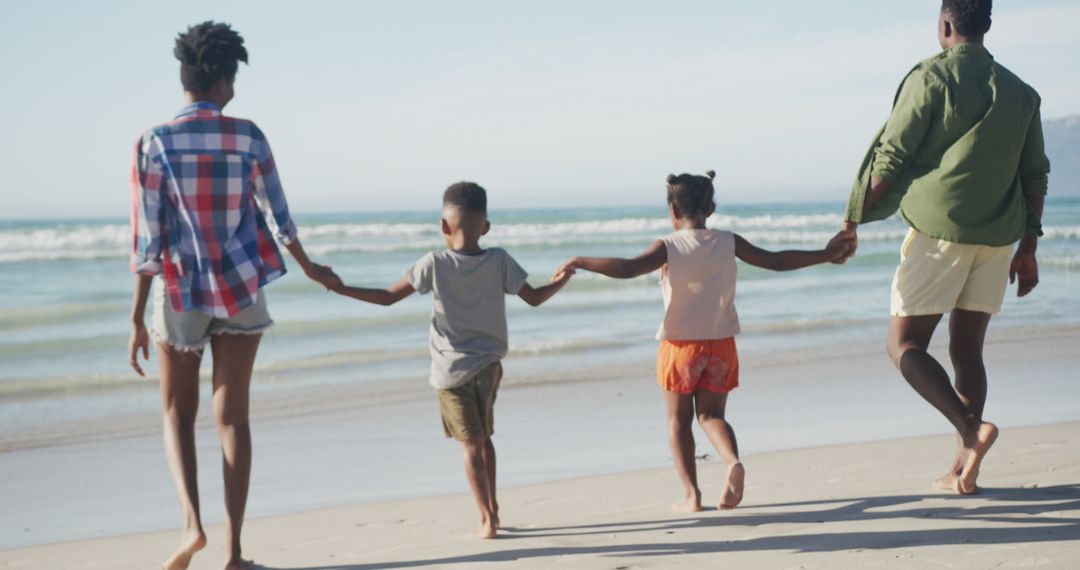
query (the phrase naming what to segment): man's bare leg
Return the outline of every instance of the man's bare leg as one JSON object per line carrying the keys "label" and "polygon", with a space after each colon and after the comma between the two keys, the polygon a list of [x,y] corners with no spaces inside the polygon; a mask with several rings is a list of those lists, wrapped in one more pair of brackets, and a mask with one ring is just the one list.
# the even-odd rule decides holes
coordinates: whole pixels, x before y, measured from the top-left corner
{"label": "man's bare leg", "polygon": [[223,334],[214,336],[211,341],[213,357],[213,409],[222,447],[223,471],[226,519],[226,570],[239,570],[253,567],[253,562],[243,559],[241,553],[241,533],[248,494],[252,459],[252,445],[249,418],[249,392],[251,376],[256,354],[261,338],[260,334]]}
{"label": "man's bare leg", "polygon": [[492,476],[488,472],[485,456],[487,452],[487,446],[490,441],[487,437],[482,436],[462,441],[466,476],[481,516],[481,524],[473,536],[477,538],[488,539],[496,537],[497,531],[496,515],[492,508],[494,501],[491,485],[493,481]]}
{"label": "man's bare leg", "polygon": [[975,482],[982,459],[997,438],[997,427],[982,421],[963,402],[950,382],[947,372],[926,350],[941,315],[928,315],[907,317],[892,317],[890,321],[888,351],[894,363],[911,386],[952,424],[961,438],[964,456],[961,476],[957,482],[957,491],[963,494],[975,493]]}
{"label": "man's bare leg", "polygon": [[[951,313],[949,322],[950,336],[950,355],[955,373],[954,385],[958,395],[967,408],[981,421],[985,405],[987,390],[987,377],[982,355],[986,332],[991,316],[987,313],[957,309]],[[944,490],[955,490],[957,481],[962,471],[966,456],[962,442],[958,436],[956,457],[948,473],[935,481],[935,487]]]}
{"label": "man's bare leg", "polygon": [[199,387],[198,378],[201,352],[188,352],[177,350],[164,343],[157,343],[156,348],[160,362],[164,444],[167,461],[185,520],[185,526],[179,549],[161,565],[166,570],[182,570],[187,568],[193,555],[206,546],[206,537],[201,524],[198,488],[195,437],[195,423],[199,400]]}
{"label": "man's bare leg", "polygon": [[734,509],[741,501],[743,497],[745,474],[745,469],[739,458],[737,442],[733,429],[725,418],[727,393],[715,393],[700,388],[695,395],[696,410],[699,424],[722,459],[727,467],[725,486],[718,508],[722,510]]}
{"label": "man's bare leg", "polygon": [[695,459],[695,445],[692,429],[694,410],[693,395],[666,391],[664,393],[669,429],[669,440],[677,472],[687,494],[683,500],[673,505],[675,509],[690,512],[701,511],[701,493],[698,486]]}
{"label": "man's bare leg", "polygon": [[497,492],[495,485],[495,444],[490,442],[492,438],[488,437],[484,446],[484,463],[487,467],[487,487],[490,491],[490,501],[488,507],[491,511],[491,526],[499,529],[499,501],[496,497]]}

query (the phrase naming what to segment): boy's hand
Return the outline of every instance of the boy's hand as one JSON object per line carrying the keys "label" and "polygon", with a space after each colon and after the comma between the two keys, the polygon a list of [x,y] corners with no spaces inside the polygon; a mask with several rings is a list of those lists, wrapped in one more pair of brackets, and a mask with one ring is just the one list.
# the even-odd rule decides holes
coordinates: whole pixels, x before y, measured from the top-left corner
{"label": "boy's hand", "polygon": [[575,274],[576,270],[572,268],[567,268],[565,265],[557,269],[550,279],[549,283],[565,283]]}
{"label": "boy's hand", "polygon": [[333,272],[331,267],[322,265],[316,263],[312,263],[309,268],[307,268],[305,272],[308,277],[324,286],[329,291],[334,291],[340,289],[344,285],[341,279]]}
{"label": "boy's hand", "polygon": [[557,269],[555,275],[557,276],[563,273],[568,273],[569,275],[573,275],[579,267],[580,262],[580,258],[574,257],[567,261],[562,266]]}
{"label": "boy's hand", "polygon": [[830,261],[837,264],[841,264],[854,254],[856,246],[856,237],[854,231],[842,230],[833,237],[826,246],[825,251]]}

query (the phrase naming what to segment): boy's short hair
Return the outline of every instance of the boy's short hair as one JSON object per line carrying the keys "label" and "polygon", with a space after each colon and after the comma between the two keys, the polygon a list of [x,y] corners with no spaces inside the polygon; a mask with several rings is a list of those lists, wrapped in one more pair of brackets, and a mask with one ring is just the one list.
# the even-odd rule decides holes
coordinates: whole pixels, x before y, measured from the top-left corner
{"label": "boy's short hair", "polygon": [[705,176],[693,175],[685,173],[677,176],[673,174],[667,176],[667,201],[675,210],[680,217],[689,218],[708,218],[715,210],[713,178],[716,176],[714,171],[708,170]]}
{"label": "boy's short hair", "polygon": [[454,207],[466,214],[487,214],[487,202],[485,189],[473,182],[462,181],[449,186],[444,193],[443,200],[443,207]]}
{"label": "boy's short hair", "polygon": [[975,37],[984,35],[990,28],[991,20],[992,0],[943,0],[941,9],[950,15],[954,27],[959,34],[966,37]]}
{"label": "boy's short hair", "polygon": [[242,37],[227,24],[207,21],[189,27],[187,31],[179,34],[175,42],[174,55],[181,63],[181,81],[185,90],[196,94],[208,92],[214,83],[222,79],[233,79],[238,69],[238,62],[248,62],[248,54]]}

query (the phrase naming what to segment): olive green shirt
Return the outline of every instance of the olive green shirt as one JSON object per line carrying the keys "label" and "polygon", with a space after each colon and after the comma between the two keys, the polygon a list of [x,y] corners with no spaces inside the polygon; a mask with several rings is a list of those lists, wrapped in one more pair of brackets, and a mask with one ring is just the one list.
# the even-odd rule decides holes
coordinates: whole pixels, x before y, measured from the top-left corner
{"label": "olive green shirt", "polygon": [[[956,46],[918,64],[905,78],[896,95],[891,115],[866,154],[850,197],[846,215],[848,221],[863,223],[887,218],[898,210],[906,223],[924,235],[953,242],[997,246],[1014,243],[1026,233],[1042,234],[1039,219],[1026,200],[1026,196],[1045,195],[1050,164],[1044,152],[1039,95],[1010,71],[996,62],[983,45],[969,43]],[[892,182],[891,188],[863,215],[864,200],[871,176]]]}

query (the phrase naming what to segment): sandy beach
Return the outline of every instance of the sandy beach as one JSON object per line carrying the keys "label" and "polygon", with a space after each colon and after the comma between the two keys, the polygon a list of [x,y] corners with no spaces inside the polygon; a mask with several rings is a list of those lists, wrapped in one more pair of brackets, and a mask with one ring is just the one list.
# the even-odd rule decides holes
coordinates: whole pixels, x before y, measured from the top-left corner
{"label": "sandy beach", "polygon": [[[498,541],[478,541],[466,538],[474,523],[471,499],[465,494],[314,510],[296,514],[251,520],[246,526],[246,551],[267,569],[354,570],[384,568],[702,568],[720,566],[735,568],[1008,568],[1016,567],[1071,568],[1080,544],[1080,422],[1006,429],[984,466],[981,495],[969,498],[935,492],[928,483],[939,474],[954,441],[946,435],[748,455],[749,484],[744,505],[732,512],[673,513],[667,505],[675,497],[671,469],[653,469],[512,488],[500,494],[505,530]],[[153,568],[175,543],[176,532],[168,531],[0,551],[0,568]],[[210,545],[193,563],[192,569],[218,568],[222,528],[209,527]],[[703,489],[709,502],[716,500],[723,470],[715,460],[702,462]]]}

